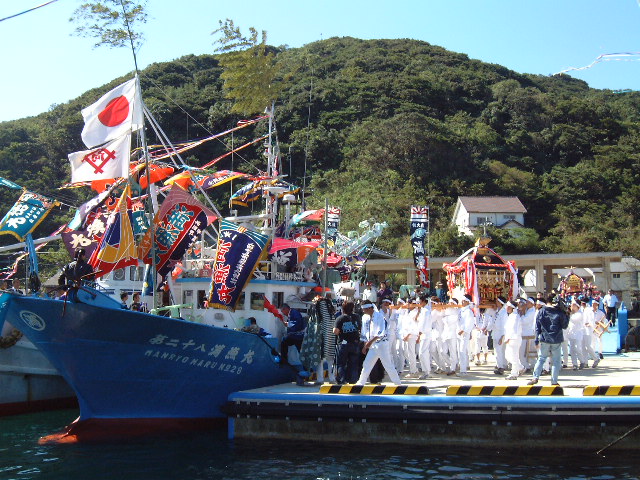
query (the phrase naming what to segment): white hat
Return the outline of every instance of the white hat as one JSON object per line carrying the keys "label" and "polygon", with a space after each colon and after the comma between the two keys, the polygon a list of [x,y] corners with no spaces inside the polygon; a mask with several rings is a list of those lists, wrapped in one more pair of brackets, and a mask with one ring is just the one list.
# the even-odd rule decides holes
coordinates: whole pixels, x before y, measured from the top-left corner
{"label": "white hat", "polygon": [[506,302],[505,307],[510,307],[515,309],[516,307],[510,300]]}
{"label": "white hat", "polygon": [[580,303],[574,298],[572,298],[571,304],[574,304],[578,306],[579,307],[580,307]]}
{"label": "white hat", "polygon": [[504,305],[505,303],[506,302],[499,297],[495,299],[497,300],[497,301]]}
{"label": "white hat", "polygon": [[536,302],[532,297],[528,297],[527,299],[527,303],[528,302],[532,304],[535,304]]}
{"label": "white hat", "polygon": [[360,307],[363,309],[372,308],[375,306],[370,302],[368,302],[364,304]]}
{"label": "white hat", "polygon": [[393,304],[393,301],[387,298],[386,298],[382,300],[382,304],[383,303]]}
{"label": "white hat", "polygon": [[540,299],[537,299],[535,303],[536,304],[544,306],[546,305],[546,303]]}

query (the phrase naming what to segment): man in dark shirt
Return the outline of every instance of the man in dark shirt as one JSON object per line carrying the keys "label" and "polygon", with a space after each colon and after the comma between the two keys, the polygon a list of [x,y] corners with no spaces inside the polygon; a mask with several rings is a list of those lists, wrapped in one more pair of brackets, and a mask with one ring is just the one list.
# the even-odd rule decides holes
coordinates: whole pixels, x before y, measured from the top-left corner
{"label": "man in dark shirt", "polygon": [[361,322],[360,318],[353,313],[355,303],[346,301],[342,306],[343,314],[337,318],[333,331],[334,334],[338,336],[338,350],[336,363],[337,367],[337,383],[355,383],[359,375],[359,362],[360,350],[359,346],[360,340]]}
{"label": "man in dark shirt", "polygon": [[537,383],[540,376],[547,357],[551,358],[551,385],[558,385],[558,375],[561,368],[561,345],[563,341],[563,329],[567,328],[569,323],[569,319],[563,308],[564,306],[561,299],[557,298],[552,301],[548,302],[546,306],[541,308],[536,315],[536,332],[535,343],[538,350],[538,358],[534,368],[533,377],[528,383],[528,385],[533,385]]}
{"label": "man in dark shirt", "polygon": [[290,345],[295,345],[299,353],[300,351],[304,337],[304,333],[306,326],[304,320],[300,312],[292,308],[286,303],[281,306],[281,311],[287,318],[287,320],[283,320],[283,322],[287,328],[287,332],[281,343],[281,357],[284,363],[288,363],[288,350]]}
{"label": "man in dark shirt", "polygon": [[74,260],[65,266],[63,270],[63,276],[66,284],[74,284],[78,285],[80,282],[92,280],[93,274],[93,268],[86,262],[85,255],[85,251],[82,247],[75,250]]}

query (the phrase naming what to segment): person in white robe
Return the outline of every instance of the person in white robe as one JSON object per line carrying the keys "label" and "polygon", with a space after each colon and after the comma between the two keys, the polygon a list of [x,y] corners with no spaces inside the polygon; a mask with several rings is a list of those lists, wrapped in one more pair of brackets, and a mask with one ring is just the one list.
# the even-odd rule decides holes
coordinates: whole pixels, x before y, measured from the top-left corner
{"label": "person in white robe", "polygon": [[419,299],[419,303],[421,311],[418,317],[418,343],[419,353],[418,357],[420,361],[422,372],[420,379],[426,379],[430,377],[431,371],[431,344],[432,322],[431,312],[432,310],[431,303],[426,295],[422,295]]}
{"label": "person in white robe", "polygon": [[584,356],[587,360],[592,359],[592,368],[596,368],[600,360],[599,356],[595,351],[593,347],[595,334],[594,332],[595,326],[595,317],[593,309],[588,306],[585,300],[584,305],[581,305],[582,309],[584,325],[583,343],[582,347]]}
{"label": "person in white robe", "polygon": [[458,330],[457,334],[458,344],[458,352],[460,368],[460,375],[467,375],[469,366],[469,346],[472,329],[476,322],[476,315],[472,309],[474,305],[470,296],[466,295],[462,297],[461,302],[462,307],[460,310]]}
{"label": "person in white robe", "polygon": [[487,328],[491,331],[491,335],[493,342],[493,346],[496,364],[494,370],[494,374],[502,375],[507,368],[507,363],[505,355],[504,330],[508,315],[507,310],[505,307],[506,300],[502,297],[498,297],[497,300],[498,310]]}
{"label": "person in white robe", "polygon": [[367,302],[361,306],[364,314],[362,318],[362,330],[365,340],[365,344],[363,348],[363,353],[366,353],[361,373],[356,385],[364,385],[367,381],[370,373],[379,358],[387,374],[392,382],[396,385],[401,385],[401,381],[399,376],[391,359],[387,331],[387,324],[381,312],[374,312],[374,305]]}
{"label": "person in white robe", "polygon": [[505,332],[504,336],[505,346],[505,355],[508,362],[511,363],[511,370],[510,375],[506,378],[509,380],[516,380],[520,374],[524,374],[525,368],[520,362],[520,347],[522,340],[521,336],[522,328],[522,322],[515,310],[516,306],[510,301],[505,304],[508,315],[505,325]]}
{"label": "person in white robe", "polygon": [[443,354],[446,350],[447,374],[448,376],[456,375],[459,361],[458,356],[458,348],[457,339],[459,311],[456,300],[452,299],[450,302],[450,306],[444,310],[443,323],[444,323],[442,337],[444,347]]}
{"label": "person in white robe", "polygon": [[584,320],[582,312],[580,310],[580,305],[574,298],[571,303],[571,312],[569,324],[566,334],[569,342],[569,351],[574,371],[585,367],[586,361],[583,348],[584,326]]}

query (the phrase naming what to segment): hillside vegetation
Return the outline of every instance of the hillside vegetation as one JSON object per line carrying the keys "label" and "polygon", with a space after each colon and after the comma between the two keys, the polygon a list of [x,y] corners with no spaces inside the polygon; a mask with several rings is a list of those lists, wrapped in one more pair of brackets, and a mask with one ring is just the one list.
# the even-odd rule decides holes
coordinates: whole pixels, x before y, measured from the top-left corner
{"label": "hillside vegetation", "polygon": [[[595,251],[619,250],[640,257],[640,108],[640,93],[590,89],[586,83],[567,76],[551,77],[521,74],[422,42],[411,40],[360,40],[352,38],[332,38],[297,49],[276,49],[283,89],[276,106],[279,145],[283,154],[283,172],[291,176],[287,179],[312,191],[308,207],[323,207],[325,198],[343,209],[343,229],[354,229],[363,218],[386,222],[390,225],[376,246],[401,255],[409,255],[408,226],[410,204],[422,204],[431,206],[432,230],[430,245],[433,256],[458,254],[471,243],[448,226],[458,195],[517,195],[528,210],[525,219],[527,227],[515,235],[493,230],[494,243],[503,253]],[[92,194],[85,189],[59,191],[55,189],[70,178],[67,153],[84,149],[80,137],[83,122],[79,111],[128,77],[122,77],[35,117],[0,123],[0,175],[28,188],[77,205]],[[149,66],[142,73],[143,98],[170,138],[177,142],[201,137],[233,127],[241,117],[231,113],[231,104],[224,96],[217,55],[190,56]],[[258,147],[216,167],[255,173],[263,161]],[[228,137],[226,145],[211,141],[186,158],[191,165],[200,166],[221,153],[233,141]],[[68,208],[54,212],[36,233],[44,236],[72,215]],[[232,138],[236,147],[267,128],[262,124],[254,130],[244,129]],[[1,188],[0,197],[3,213],[17,200],[16,190]],[[230,189],[216,191],[216,202],[224,212]],[[2,243],[14,242],[7,236]]]}

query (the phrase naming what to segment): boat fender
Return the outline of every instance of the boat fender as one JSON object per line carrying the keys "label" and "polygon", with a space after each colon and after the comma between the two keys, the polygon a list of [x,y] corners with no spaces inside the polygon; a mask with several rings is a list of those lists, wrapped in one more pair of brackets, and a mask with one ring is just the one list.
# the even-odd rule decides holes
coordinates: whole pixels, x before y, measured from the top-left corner
{"label": "boat fender", "polygon": [[7,349],[11,347],[17,343],[23,335],[23,333],[17,329],[14,328],[9,335],[5,336],[0,336],[0,348]]}

